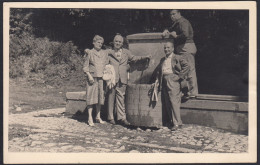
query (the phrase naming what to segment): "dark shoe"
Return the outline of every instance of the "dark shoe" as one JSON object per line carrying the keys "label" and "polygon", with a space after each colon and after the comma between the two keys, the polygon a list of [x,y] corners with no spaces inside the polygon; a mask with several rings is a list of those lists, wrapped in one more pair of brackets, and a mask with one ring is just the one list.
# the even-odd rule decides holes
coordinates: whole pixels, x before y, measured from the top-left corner
{"label": "dark shoe", "polygon": [[195,99],[196,98],[196,94],[191,93],[193,92],[188,92],[187,95],[190,99]]}
{"label": "dark shoe", "polygon": [[125,119],[121,120],[119,120],[119,123],[122,125],[127,126],[131,124]]}
{"label": "dark shoe", "polygon": [[116,124],[114,120],[109,120],[108,123],[115,125]]}
{"label": "dark shoe", "polygon": [[190,96],[186,95],[182,96],[182,99],[187,100],[191,99],[190,98]]}
{"label": "dark shoe", "polygon": [[189,99],[195,99],[197,97],[194,95],[189,95]]}
{"label": "dark shoe", "polygon": [[180,128],[178,127],[180,126],[176,125],[170,129],[172,130],[170,131],[176,131],[176,130]]}

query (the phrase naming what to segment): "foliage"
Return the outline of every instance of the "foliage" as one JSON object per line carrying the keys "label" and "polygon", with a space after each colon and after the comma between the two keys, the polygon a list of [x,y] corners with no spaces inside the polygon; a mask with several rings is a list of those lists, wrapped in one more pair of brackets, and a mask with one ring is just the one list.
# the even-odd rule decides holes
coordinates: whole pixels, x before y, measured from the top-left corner
{"label": "foliage", "polygon": [[37,37],[33,34],[33,30],[34,30],[31,26],[30,20],[32,13],[30,9],[27,14],[24,10],[18,9],[16,10],[11,10],[12,14],[10,20],[11,27],[10,28],[10,46],[9,44],[10,52],[10,73],[9,71],[10,78],[17,78],[22,77],[28,81],[37,84],[43,84],[45,83],[55,85],[61,85],[64,78],[70,77],[71,74],[81,74],[82,66],[82,57],[77,47],[70,41],[65,43],[56,41],[51,41],[47,38]]}
{"label": "foliage", "polygon": [[22,9],[16,8],[18,9],[11,9],[10,12],[10,34],[15,34],[16,36],[20,36],[25,32],[31,33],[33,32],[32,21],[32,16],[33,14],[32,9]]}

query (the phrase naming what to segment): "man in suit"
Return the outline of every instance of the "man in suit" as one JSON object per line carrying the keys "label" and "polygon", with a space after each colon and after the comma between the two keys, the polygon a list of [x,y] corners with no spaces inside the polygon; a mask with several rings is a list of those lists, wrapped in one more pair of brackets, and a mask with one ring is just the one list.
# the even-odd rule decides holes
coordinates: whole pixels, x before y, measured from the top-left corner
{"label": "man in suit", "polygon": [[163,35],[163,36],[170,35],[174,38],[175,50],[176,54],[178,54],[184,56],[189,64],[190,68],[190,72],[188,73],[187,80],[189,83],[190,92],[190,96],[188,97],[195,97],[198,93],[198,89],[196,72],[195,67],[195,59],[194,57],[197,51],[193,38],[193,29],[189,21],[183,17],[182,18],[181,14],[179,10],[171,10],[170,14],[171,20],[172,18],[173,24],[169,28],[164,30]]}
{"label": "man in suit", "polygon": [[122,48],[123,44],[123,38],[121,35],[117,35],[114,37],[113,44],[114,45],[113,49],[108,49],[107,52],[108,50],[109,63],[114,67],[115,73],[115,81],[116,85],[109,91],[108,98],[108,122],[112,124],[115,124],[114,115],[114,108],[116,113],[118,123],[122,125],[129,125],[129,123],[126,119],[125,108],[125,94],[127,82],[127,72],[129,68],[129,62],[140,60],[148,59],[151,57],[147,56],[146,57],[136,56],[132,55],[130,51],[126,49]]}
{"label": "man in suit", "polygon": [[160,62],[155,71],[156,76],[156,80],[155,84],[159,84],[159,88],[158,91],[162,91],[162,101],[164,101],[161,105],[165,105],[166,110],[171,121],[173,126],[171,128],[172,131],[176,130],[182,126],[182,122],[180,114],[181,97],[182,93],[181,92],[181,88],[180,84],[187,75],[189,71],[189,66],[185,58],[182,56],[174,54],[174,46],[172,42],[168,42],[164,44],[164,51],[166,55],[166,56],[162,58]]}

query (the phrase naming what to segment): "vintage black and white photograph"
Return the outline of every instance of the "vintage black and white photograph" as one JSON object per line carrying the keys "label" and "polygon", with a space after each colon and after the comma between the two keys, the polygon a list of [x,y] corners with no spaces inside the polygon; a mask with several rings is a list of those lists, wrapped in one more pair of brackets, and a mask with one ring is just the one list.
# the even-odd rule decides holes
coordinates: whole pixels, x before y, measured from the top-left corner
{"label": "vintage black and white photograph", "polygon": [[[195,3],[191,2],[174,3],[176,2],[95,3],[86,2],[28,3],[4,3],[4,12],[4,110],[4,158],[6,163],[108,163],[165,162],[171,163],[190,162],[252,162],[256,161],[256,85],[256,3],[231,2],[219,4],[208,2]],[[89,155],[104,153],[103,160],[100,156],[94,157]],[[105,154],[119,155],[111,157]],[[148,154],[142,159],[144,153]]]}

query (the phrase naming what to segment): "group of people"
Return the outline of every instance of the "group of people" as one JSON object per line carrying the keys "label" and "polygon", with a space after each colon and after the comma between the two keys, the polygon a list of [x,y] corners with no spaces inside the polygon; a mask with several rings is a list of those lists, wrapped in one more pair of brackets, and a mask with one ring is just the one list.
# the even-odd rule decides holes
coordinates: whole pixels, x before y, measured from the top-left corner
{"label": "group of people", "polygon": [[[125,95],[127,83],[127,72],[129,68],[128,62],[134,62],[140,60],[146,60],[152,58],[149,56],[135,56],[127,49],[123,48],[123,38],[119,33],[114,37],[113,44],[113,48],[104,50],[102,48],[104,41],[103,37],[96,35],[93,40],[94,49],[85,49],[86,56],[83,69],[87,76],[86,95],[86,100],[88,115],[88,124],[92,127],[94,124],[92,117],[93,106],[96,106],[96,116],[95,121],[98,123],[104,123],[100,116],[100,111],[105,99],[103,86],[104,72],[105,68],[109,65],[113,66],[114,80],[107,90],[108,94],[107,119],[110,124],[115,124],[117,123],[126,126],[131,124],[126,120],[125,103]],[[189,91],[186,95],[187,98],[195,97],[198,93],[194,56],[196,52],[196,47],[193,40],[193,30],[189,21],[182,17],[180,11],[172,9],[170,13],[173,24],[169,29],[165,29],[163,33],[163,37],[171,35],[174,39],[174,42],[166,42],[164,45],[165,58],[164,56],[155,70],[156,76],[156,80],[153,86],[157,88],[159,92],[162,92],[166,107],[166,111],[167,111],[172,123],[171,128],[173,131],[181,128],[182,124],[180,113],[180,107],[182,94],[180,85],[182,81],[187,80],[189,88]],[[116,113],[116,121],[114,115]]]}
{"label": "group of people", "polygon": [[94,123],[92,117],[92,111],[94,104],[96,107],[96,122],[101,123],[105,123],[100,117],[100,111],[101,107],[104,103],[103,77],[105,66],[109,64],[113,66],[114,72],[114,85],[108,89],[108,114],[107,118],[109,123],[116,124],[114,117],[114,109],[116,113],[116,118],[118,123],[124,125],[129,125],[130,123],[126,120],[125,105],[125,94],[127,82],[127,72],[129,68],[128,62],[132,61],[145,60],[151,58],[147,56],[145,57],[134,56],[128,49],[122,48],[123,44],[123,38],[119,33],[114,37],[113,44],[113,49],[109,49],[105,50],[101,49],[104,42],[103,36],[96,35],[93,40],[94,48],[90,50],[88,49],[85,50],[86,56],[84,65],[83,69],[86,74],[88,79],[86,87],[86,99],[88,114],[88,124],[93,127]]}

